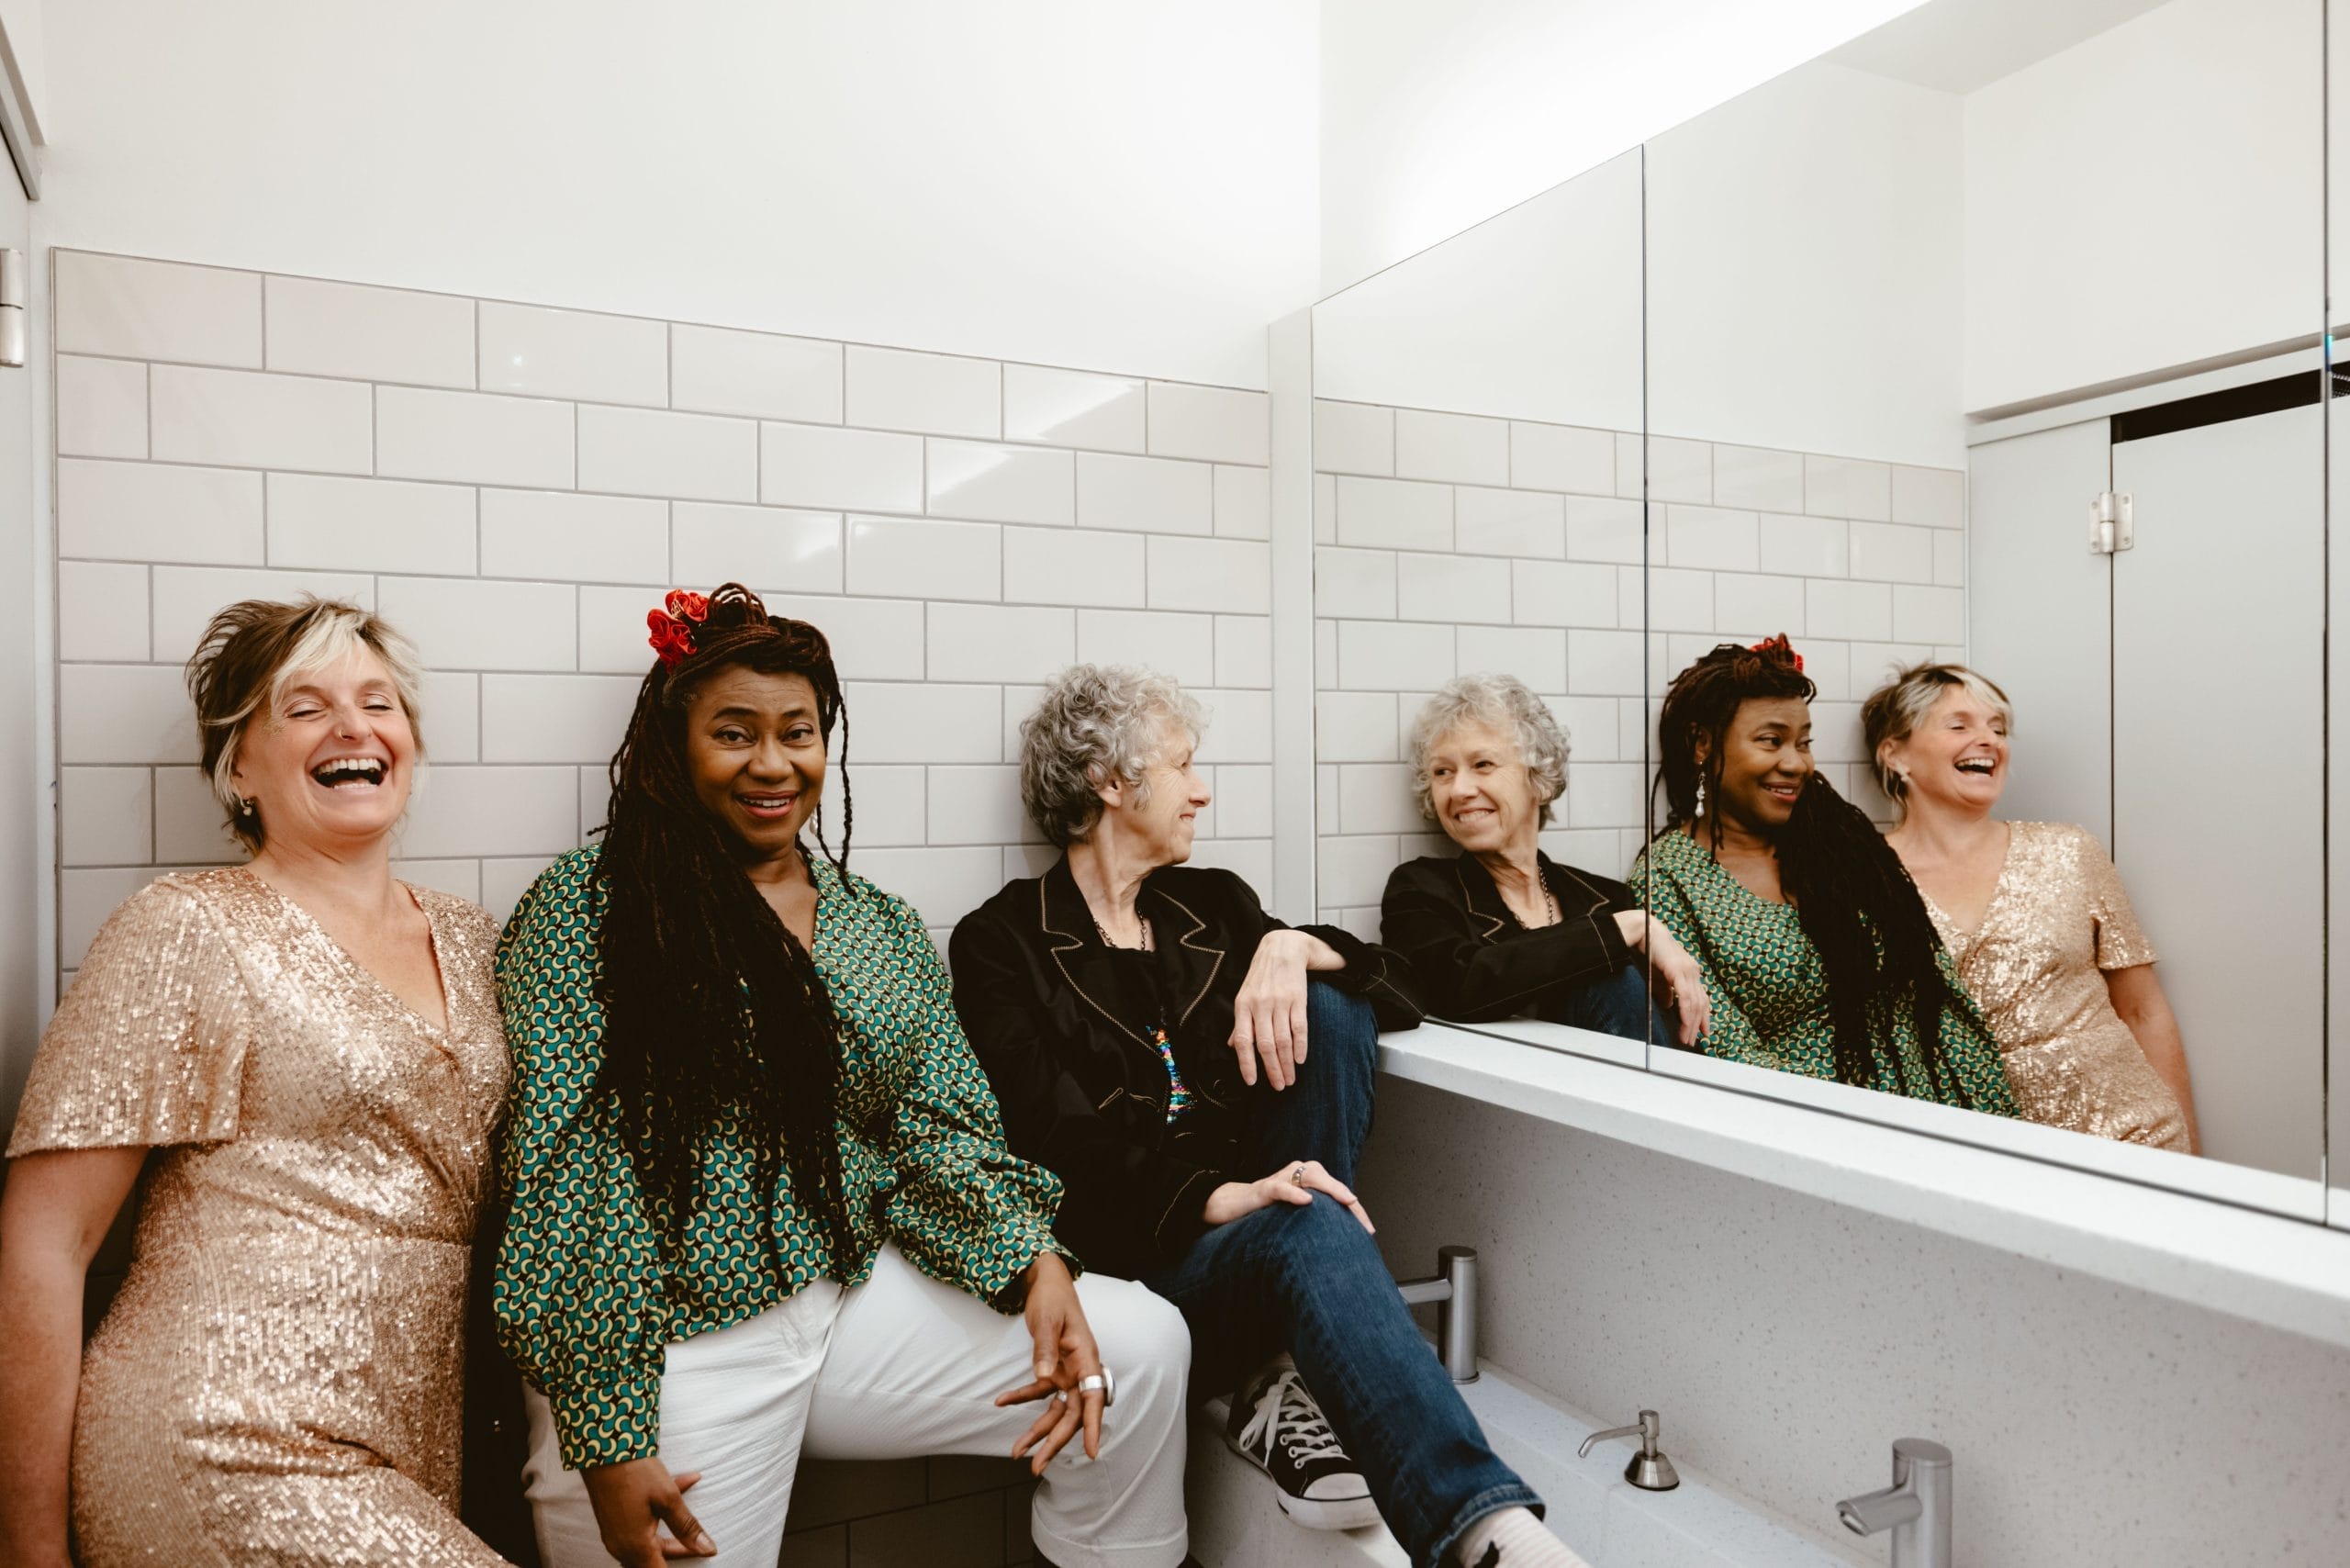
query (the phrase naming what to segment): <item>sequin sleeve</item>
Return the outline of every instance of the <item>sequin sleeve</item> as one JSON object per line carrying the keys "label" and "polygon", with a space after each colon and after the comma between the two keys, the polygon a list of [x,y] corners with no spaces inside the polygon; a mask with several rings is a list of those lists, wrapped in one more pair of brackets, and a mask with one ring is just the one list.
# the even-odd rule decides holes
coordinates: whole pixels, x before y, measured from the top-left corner
{"label": "sequin sleeve", "polygon": [[252,1025],[250,1000],[226,933],[196,890],[165,877],[133,895],[113,913],[91,946],[75,980],[46,1030],[22,1100],[8,1150],[10,1158],[40,1150],[220,1142],[237,1137],[242,1073]]}
{"label": "sequin sleeve", "polygon": [[659,1386],[670,1327],[657,1249],[630,1153],[591,1089],[601,1062],[602,1010],[596,998],[598,902],[590,851],[561,859],[536,881],[516,911],[499,945],[495,967],[514,1069],[502,1173],[509,1207],[492,1291],[500,1344],[549,1403],[566,1468],[615,1463],[657,1452]]}
{"label": "sequin sleeve", "polygon": [[2096,837],[2085,829],[2076,827],[2071,830],[2077,842],[2078,862],[2095,929],[2098,968],[2108,971],[2153,963],[2158,957],[2138,919],[2114,864]]}
{"label": "sequin sleeve", "polygon": [[886,1226],[904,1255],[923,1271],[1007,1311],[1016,1305],[1011,1289],[1031,1262],[1047,1249],[1069,1256],[1052,1236],[1062,1188],[1053,1172],[1011,1155],[1005,1145],[999,1106],[961,1027],[944,966],[916,912],[901,900],[890,898],[889,961],[909,967],[915,1002],[902,1025],[912,1033],[916,1067],[891,1118],[896,1183],[886,1212]]}

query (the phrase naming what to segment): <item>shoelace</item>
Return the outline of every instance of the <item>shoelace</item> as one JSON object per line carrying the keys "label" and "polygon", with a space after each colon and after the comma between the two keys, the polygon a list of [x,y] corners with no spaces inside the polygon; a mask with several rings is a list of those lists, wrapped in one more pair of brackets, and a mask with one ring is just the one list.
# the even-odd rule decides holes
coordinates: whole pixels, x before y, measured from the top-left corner
{"label": "shoelace", "polygon": [[1239,1433],[1239,1444],[1245,1449],[1261,1443],[1268,1462],[1277,1441],[1296,1460],[1345,1457],[1342,1448],[1295,1370],[1280,1372],[1256,1402],[1251,1417]]}

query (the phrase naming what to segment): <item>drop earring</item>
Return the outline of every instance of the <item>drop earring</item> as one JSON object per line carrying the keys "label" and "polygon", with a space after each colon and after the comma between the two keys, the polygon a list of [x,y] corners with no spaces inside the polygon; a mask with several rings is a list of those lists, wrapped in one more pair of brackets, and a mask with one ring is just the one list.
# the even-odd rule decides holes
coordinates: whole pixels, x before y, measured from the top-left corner
{"label": "drop earring", "polygon": [[1696,785],[1695,816],[1702,819],[1706,813],[1706,798],[1707,794],[1705,779],[1701,774]]}

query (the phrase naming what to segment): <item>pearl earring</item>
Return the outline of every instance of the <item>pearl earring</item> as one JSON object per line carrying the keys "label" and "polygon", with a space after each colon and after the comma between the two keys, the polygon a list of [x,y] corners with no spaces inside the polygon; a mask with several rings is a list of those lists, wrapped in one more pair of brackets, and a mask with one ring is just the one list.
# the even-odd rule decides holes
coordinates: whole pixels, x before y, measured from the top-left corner
{"label": "pearl earring", "polygon": [[1695,798],[1695,817],[1702,818],[1706,813],[1706,785],[1702,775],[1697,781]]}

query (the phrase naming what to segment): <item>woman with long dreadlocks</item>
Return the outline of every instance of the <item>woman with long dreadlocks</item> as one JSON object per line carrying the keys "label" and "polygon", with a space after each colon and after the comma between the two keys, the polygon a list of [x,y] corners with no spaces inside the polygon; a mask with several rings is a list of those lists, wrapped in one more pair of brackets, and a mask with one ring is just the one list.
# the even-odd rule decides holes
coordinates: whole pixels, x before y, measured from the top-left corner
{"label": "woman with long dreadlocks", "polygon": [[[693,1556],[773,1568],[798,1460],[1012,1451],[1043,1478],[1032,1511],[1035,1544],[1058,1563],[1169,1568],[1184,1557],[1182,1387],[1190,1352],[1182,1318],[1136,1283],[1075,1272],[1053,1238],[1058,1179],[1006,1153],[996,1103],[961,1032],[937,952],[912,907],[848,872],[847,709],[824,636],[731,583],[709,597],[677,591],[649,617],[656,653],[613,767],[605,841],[561,858],[532,886],[507,928],[497,964],[516,1073],[505,1173],[512,1207],[495,1285],[501,1339],[532,1387],[527,1486],[550,1567]],[[836,730],[842,767],[837,857],[815,820]],[[1092,1464],[1049,1462],[1078,1435]]]}
{"label": "woman with long dreadlocks", "polygon": [[1633,866],[1632,889],[1696,960],[1711,1000],[1705,1054],[2004,1115],[2020,1114],[1985,1022],[1959,981],[1913,883],[1874,826],[1814,768],[1808,704],[1817,690],[1784,634],[1750,648],[1724,643],[1676,677],[1660,711],[1661,780],[1668,801],[1667,823]]}

